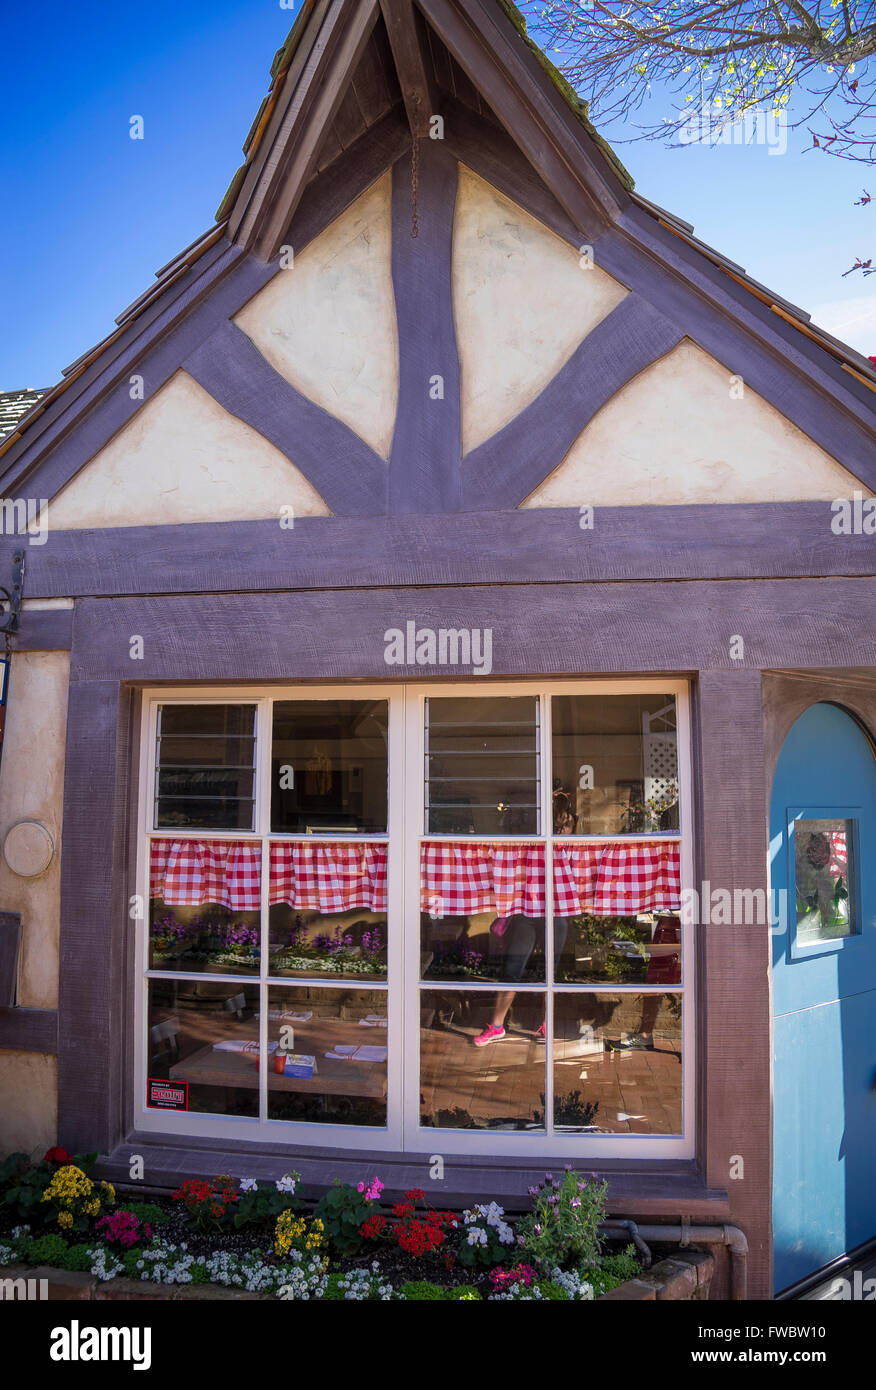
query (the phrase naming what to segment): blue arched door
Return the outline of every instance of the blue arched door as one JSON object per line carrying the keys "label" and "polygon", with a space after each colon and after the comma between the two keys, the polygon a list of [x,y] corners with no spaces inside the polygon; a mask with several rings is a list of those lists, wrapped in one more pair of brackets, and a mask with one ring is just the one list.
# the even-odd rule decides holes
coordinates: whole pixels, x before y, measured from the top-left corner
{"label": "blue arched door", "polygon": [[770,835],[771,882],[778,925],[773,928],[774,1102],[773,1228],[777,1293],[876,1234],[876,814],[876,762],[869,738],[853,717],[836,705],[821,702],[809,708],[790,729],[778,760],[772,792]]}

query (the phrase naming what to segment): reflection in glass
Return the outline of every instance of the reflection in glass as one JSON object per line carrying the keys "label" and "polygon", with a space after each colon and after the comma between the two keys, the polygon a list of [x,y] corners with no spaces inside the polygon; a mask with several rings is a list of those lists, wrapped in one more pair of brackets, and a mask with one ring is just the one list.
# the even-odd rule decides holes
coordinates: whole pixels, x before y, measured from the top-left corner
{"label": "reflection in glass", "polygon": [[675,994],[618,994],[562,992],[554,996],[554,1123],[560,1129],[573,1132],[680,1134],[682,1126],[682,996]]}
{"label": "reflection in glass", "polygon": [[222,984],[191,979],[149,981],[149,1029],[147,1078],[168,1081],[179,1098],[172,1108],[205,1113],[252,1117],[258,1117],[258,988],[230,980]]}
{"label": "reflection in glass", "polygon": [[299,833],[367,832],[382,833],[387,831],[388,702],[384,700],[300,700],[275,702],[273,712],[271,824],[274,832]]}
{"label": "reflection in glass", "polygon": [[802,945],[845,937],[855,932],[855,912],[850,886],[853,882],[853,821],[844,819],[799,819],[793,826],[797,936],[797,944]]}
{"label": "reflection in glass", "polygon": [[271,907],[269,922],[269,973],[273,975],[311,975],[329,974],[346,978],[386,978],[387,960],[387,914],[356,909],[343,913],[323,914],[310,910],[296,910],[284,904]]}
{"label": "reflection in glass", "polygon": [[269,988],[268,1035],[269,1039],[268,1118],[275,1120],[384,1127],[386,1123],[387,1063],[387,992],[278,986]]}
{"label": "reflection in glass", "polygon": [[155,828],[196,827],[207,829],[252,829],[254,799],[255,707],[251,705],[208,705],[164,705],[158,711]]}
{"label": "reflection in glass", "polygon": [[553,811],[555,833],[614,835],[625,833],[655,833],[678,830],[678,780],[675,696],[655,694],[596,696],[555,696],[552,701]]}
{"label": "reflection in glass", "polygon": [[678,916],[654,913],[633,916],[601,917],[586,914],[570,919],[565,950],[558,953],[556,978],[560,981],[593,981],[623,984],[681,984],[681,924]]}
{"label": "reflection in glass", "polygon": [[421,977],[430,980],[502,980],[510,982],[544,982],[544,961],[545,927],[544,918],[531,918],[518,914],[501,918],[492,912],[468,916],[433,917],[427,913],[421,914]]}
{"label": "reflection in glass", "polygon": [[167,906],[160,898],[150,900],[150,968],[175,971],[257,975],[259,971],[260,943],[260,915],[258,911],[235,911],[213,904],[197,907]]}
{"label": "reflection in glass", "polygon": [[545,995],[539,992],[517,992],[505,1008],[503,1028],[490,1037],[491,1021],[502,1006],[502,995],[489,991],[424,990],[421,994],[420,1055],[421,1125],[430,1127],[499,1130],[539,1129],[544,1127],[545,1056],[544,1027]]}
{"label": "reflection in glass", "polygon": [[537,697],[508,698],[429,698],[426,702],[426,780],[425,797],[427,834],[539,834],[539,709]]}

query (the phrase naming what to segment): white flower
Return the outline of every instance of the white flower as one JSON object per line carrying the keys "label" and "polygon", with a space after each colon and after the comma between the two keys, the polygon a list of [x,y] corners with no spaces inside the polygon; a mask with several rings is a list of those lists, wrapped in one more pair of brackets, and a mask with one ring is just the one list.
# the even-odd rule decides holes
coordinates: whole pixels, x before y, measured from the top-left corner
{"label": "white flower", "polygon": [[286,1174],[276,1181],[275,1186],[278,1192],[294,1194],[296,1186],[296,1180],[291,1174]]}
{"label": "white flower", "polygon": [[256,1178],[241,1178],[239,1186],[241,1192],[257,1191],[258,1185]]}

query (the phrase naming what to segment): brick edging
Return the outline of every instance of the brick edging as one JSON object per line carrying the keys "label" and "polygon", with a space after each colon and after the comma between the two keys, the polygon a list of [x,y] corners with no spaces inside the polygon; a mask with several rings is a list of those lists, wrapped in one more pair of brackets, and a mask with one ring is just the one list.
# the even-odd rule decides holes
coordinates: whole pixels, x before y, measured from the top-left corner
{"label": "brick edging", "polygon": [[715,1270],[715,1262],[713,1254],[695,1249],[686,1249],[660,1261],[633,1279],[623,1283],[601,1297],[607,1300],[623,1301],[686,1300],[708,1300],[709,1289]]}

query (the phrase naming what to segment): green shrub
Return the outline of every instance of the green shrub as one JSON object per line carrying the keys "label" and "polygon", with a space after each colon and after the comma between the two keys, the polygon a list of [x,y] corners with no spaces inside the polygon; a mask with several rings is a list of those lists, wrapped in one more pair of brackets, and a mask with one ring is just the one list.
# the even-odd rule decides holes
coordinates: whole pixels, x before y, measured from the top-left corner
{"label": "green shrub", "polygon": [[569,1296],[566,1290],[559,1285],[551,1281],[537,1280],[537,1286],[541,1294],[542,1300],[557,1301],[569,1301]]}
{"label": "green shrub", "polygon": [[629,1244],[624,1251],[613,1255],[601,1256],[598,1267],[585,1269],[581,1274],[593,1286],[595,1298],[599,1297],[639,1274],[641,1267],[635,1253],[635,1247]]}
{"label": "green shrub", "polygon": [[599,1255],[598,1227],[604,1218],[607,1183],[582,1179],[578,1173],[568,1169],[560,1182],[549,1174],[534,1195],[533,1211],[524,1216],[517,1227],[524,1240],[524,1247],[534,1264],[543,1271],[596,1265]]}
{"label": "green shrub", "polygon": [[482,1301],[482,1296],[478,1290],[472,1286],[465,1285],[461,1285],[447,1291],[445,1296],[448,1301]]}
{"label": "green shrub", "polygon": [[142,1222],[147,1222],[152,1228],[168,1223],[169,1215],[155,1203],[145,1202],[126,1202],[123,1209],[132,1213]]}
{"label": "green shrub", "polygon": [[343,1256],[356,1255],[364,1243],[359,1229],[371,1212],[372,1203],[354,1187],[336,1180],[335,1185],[319,1199],[314,1209],[314,1217],[322,1221],[325,1236],[337,1254]]}
{"label": "green shrub", "polygon": [[426,1281],[411,1281],[402,1285],[399,1290],[399,1296],[408,1301],[443,1301],[446,1296],[444,1289],[433,1283]]}
{"label": "green shrub", "polygon": [[91,1253],[92,1246],[85,1244],[77,1244],[68,1247],[63,1266],[67,1270],[78,1272],[90,1272],[93,1260]]}
{"label": "green shrub", "polygon": [[60,1235],[52,1233],[27,1241],[23,1255],[27,1262],[38,1265],[47,1265],[64,1269],[68,1250],[67,1242]]}

